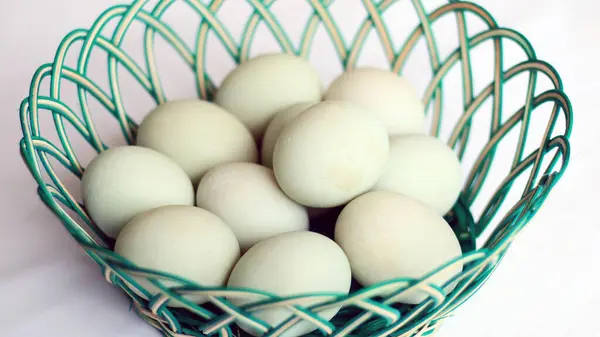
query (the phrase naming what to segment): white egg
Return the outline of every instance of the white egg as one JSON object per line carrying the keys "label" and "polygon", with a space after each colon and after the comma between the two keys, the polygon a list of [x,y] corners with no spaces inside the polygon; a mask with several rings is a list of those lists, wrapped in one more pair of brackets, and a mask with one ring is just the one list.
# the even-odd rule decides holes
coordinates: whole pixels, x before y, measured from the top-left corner
{"label": "white egg", "polygon": [[82,196],[87,211],[94,222],[105,234],[111,237],[116,237],[122,228],[136,215],[153,208],[165,205],[194,205],[194,192],[192,184],[187,175],[175,162],[168,157],[154,150],[137,146],[120,146],[102,152],[91,161],[85,170],[81,182]]}
{"label": "white egg", "polygon": [[[336,242],[341,246],[348,258],[352,267],[353,276],[364,286],[370,286],[377,283],[398,278],[421,278],[462,254],[459,242],[450,226],[446,222],[435,210],[415,199],[389,191],[375,191],[363,194],[346,205],[337,219],[334,237]],[[460,262],[434,275],[428,282],[441,286],[463,269]],[[427,297],[426,293],[418,289],[414,289],[396,298],[400,302],[414,304],[419,303]],[[451,284],[445,291],[451,291],[455,285]]]}
{"label": "white egg", "polygon": [[[310,107],[316,104],[318,102],[301,102],[288,107],[278,112],[268,125],[262,140],[262,145],[261,154],[262,158],[261,162],[265,167],[273,168],[273,153],[276,142],[284,128],[290,124],[303,112]],[[310,219],[315,219],[320,217],[330,210],[330,208],[319,208],[307,207],[308,213]]]}
{"label": "white egg", "polygon": [[195,186],[204,174],[211,168],[222,163],[243,161],[258,162],[258,150],[253,138],[244,125],[235,117],[216,104],[198,99],[185,99],[166,102],[158,106],[144,118],[138,130],[137,139],[138,145],[154,149],[170,157],[184,169]]}
{"label": "white egg", "polygon": [[[183,206],[171,205],[150,210],[138,215],[125,226],[117,238],[114,251],[140,267],[154,270],[174,275],[206,287],[224,286],[232,269],[240,256],[239,246],[234,234],[231,230],[220,218],[206,210],[191,206]],[[136,281],[154,295],[160,290],[155,285],[140,277],[135,277]],[[204,296],[185,296],[196,303],[203,303],[208,299]],[[163,281],[168,286],[175,286],[180,285],[171,281]],[[172,303],[173,306],[182,306],[178,303]]]}
{"label": "white egg", "polygon": [[456,202],[462,186],[462,172],[460,163],[454,151],[438,138],[424,135],[394,136],[390,141],[390,153],[386,168],[374,188],[376,190],[387,190],[404,194],[422,201],[437,210],[440,215],[446,214]]}
{"label": "white egg", "polygon": [[[341,295],[348,293],[351,285],[351,272],[349,262],[340,247],[330,239],[322,235],[311,232],[292,232],[276,236],[258,243],[242,256],[234,268],[228,282],[228,287],[250,288],[260,290],[282,296],[289,296],[322,292],[337,293]],[[288,319],[292,315],[289,309],[283,308],[273,308],[251,312],[254,316],[274,327]],[[300,336],[315,330],[315,326],[308,322],[301,320],[279,336],[286,337],[293,337]],[[318,313],[324,319],[329,320],[340,310],[338,306]],[[256,298],[230,298],[232,302],[239,306],[256,301]],[[242,329],[255,336],[259,336],[261,332],[240,323]],[[296,304],[305,307],[318,304],[319,300],[306,300]]]}
{"label": "white egg", "polygon": [[342,205],[373,187],[383,170],[388,157],[389,145],[387,132],[384,125],[376,116],[349,102],[339,101],[325,101],[312,106],[302,113],[288,127],[284,128],[276,143],[273,158],[273,166],[277,181],[285,193],[297,202],[310,207],[324,208]]}
{"label": "white egg", "polygon": [[300,102],[292,105],[276,113],[266,129],[262,142],[261,154],[262,158],[261,163],[265,166],[270,168],[274,167],[272,161],[274,148],[277,140],[283,128],[290,124],[298,116],[309,107],[313,106],[317,102]]}
{"label": "white egg", "polygon": [[419,134],[425,132],[425,120],[424,107],[416,91],[406,79],[386,70],[366,67],[348,70],[336,78],[329,87],[324,96],[325,100],[343,100],[362,105],[371,112],[382,118],[390,135],[407,134]]}
{"label": "white egg", "polygon": [[217,91],[214,101],[238,117],[250,130],[257,140],[261,139],[268,124],[276,112],[293,104],[306,101],[316,101],[321,99],[323,87],[317,71],[310,64],[307,60],[292,54],[264,54],[243,62],[228,74]]}
{"label": "white egg", "polygon": [[196,200],[197,206],[207,209],[220,217],[231,227],[237,238],[243,251],[260,241],[281,233],[296,231],[303,231],[308,229],[309,221],[306,208],[290,199],[278,186],[272,170],[257,164],[249,163],[229,163],[211,169],[201,181],[197,189]]}

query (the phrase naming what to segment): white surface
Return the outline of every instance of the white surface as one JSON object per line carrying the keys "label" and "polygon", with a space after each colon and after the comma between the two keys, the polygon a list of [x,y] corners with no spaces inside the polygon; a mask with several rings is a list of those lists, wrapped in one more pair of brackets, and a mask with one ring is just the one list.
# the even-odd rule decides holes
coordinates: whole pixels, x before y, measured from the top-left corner
{"label": "white surface", "polygon": [[[584,0],[569,2],[560,0],[502,1],[480,0],[501,25],[512,27],[524,33],[534,45],[539,58],[546,60],[558,69],[574,108],[571,162],[567,172],[536,217],[522,233],[489,282],[445,324],[437,337],[538,337],[600,336],[594,322],[600,302],[598,260],[600,253],[600,227],[596,216],[599,161],[597,157],[600,134],[600,118],[597,110],[600,49],[596,43],[600,30],[597,17],[600,6],[597,2]],[[2,158],[1,226],[0,247],[0,293],[3,303],[0,307],[0,336],[54,336],[119,337],[158,336],[157,332],[128,310],[128,302],[119,292],[104,281],[98,269],[82,252],[37,197],[35,184],[19,157],[17,143],[21,135],[17,111],[20,102],[27,94],[31,77],[37,67],[52,60],[57,46],[64,35],[74,28],[87,27],[113,1],[101,0],[46,0],[3,1],[0,5],[0,98],[5,110],[0,116],[2,146],[6,152]],[[330,76],[340,68],[320,65],[321,74]],[[230,1],[226,7],[241,6],[242,1]],[[291,14],[302,14],[297,11],[287,11],[286,22]],[[215,76],[222,78],[225,74],[217,71]],[[227,57],[216,61],[231,62]]]}

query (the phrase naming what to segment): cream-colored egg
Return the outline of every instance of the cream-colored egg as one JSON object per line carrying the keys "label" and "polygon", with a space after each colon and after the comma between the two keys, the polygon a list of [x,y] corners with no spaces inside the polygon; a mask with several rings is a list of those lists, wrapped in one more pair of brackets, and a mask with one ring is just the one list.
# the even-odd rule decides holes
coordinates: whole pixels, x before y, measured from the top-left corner
{"label": "cream-colored egg", "polygon": [[209,171],[201,181],[197,189],[196,200],[197,206],[207,209],[220,217],[231,227],[237,238],[243,251],[260,241],[282,233],[294,231],[303,231],[308,229],[309,221],[306,208],[290,199],[278,186],[272,170],[254,163],[230,163],[215,167]]}
{"label": "cream-colored egg", "polygon": [[[462,255],[459,242],[450,226],[435,210],[415,199],[389,191],[375,191],[363,194],[346,205],[337,219],[334,237],[336,242],[341,246],[351,263],[353,275],[362,286],[370,286],[377,283],[398,278],[411,278],[420,279],[444,264]],[[442,286],[462,270],[462,264],[458,262],[431,277],[428,282]],[[397,298],[398,302],[416,304],[424,300],[429,295],[418,289],[413,289]],[[456,285],[452,284],[444,290],[451,291]]]}
{"label": "cream-colored egg", "polygon": [[416,91],[406,79],[386,70],[376,68],[364,67],[349,70],[343,73],[333,81],[324,95],[326,100],[343,100],[353,102],[361,105],[371,112],[382,118],[390,135],[409,134],[419,134],[425,132],[425,120],[424,107]]}
{"label": "cream-colored egg", "polygon": [[276,143],[273,158],[273,166],[277,181],[285,193],[297,202],[307,206],[321,208],[333,207],[341,205],[372,188],[379,178],[387,161],[389,148],[388,136],[384,124],[373,114],[369,113],[352,103],[343,101],[324,101],[307,109],[282,131]]}
{"label": "cream-colored egg", "polygon": [[[203,286],[212,287],[225,285],[232,269],[240,256],[239,246],[234,234],[231,230],[220,218],[206,210],[197,207],[171,205],[150,210],[138,215],[125,226],[117,238],[115,246],[115,252],[141,267],[174,275]],[[155,285],[140,277],[136,277],[136,281],[153,295],[160,291]],[[186,296],[185,298],[200,304],[208,299],[204,296]],[[170,281],[165,281],[166,286],[176,286],[181,284]],[[182,306],[178,303],[172,303],[173,306]]]}
{"label": "cream-colored egg", "polygon": [[[303,294],[327,292],[331,293],[348,294],[351,283],[351,272],[349,262],[340,247],[330,239],[322,235],[311,232],[292,232],[279,235],[258,243],[245,253],[234,268],[228,282],[228,287],[248,288],[260,290],[282,296],[290,296]],[[287,308],[274,308],[252,312],[254,316],[271,325],[276,326],[282,323],[293,315]],[[286,337],[294,337],[303,335],[314,330],[315,326],[308,322],[302,321],[292,326],[279,336]],[[338,306],[318,313],[324,319],[329,320],[340,310]],[[229,299],[238,306],[243,305],[261,299],[255,298],[233,298]],[[262,332],[240,323],[242,329],[255,336],[259,336]],[[310,299],[297,304],[306,307],[320,303],[318,300]]]}
{"label": "cream-colored egg", "polygon": [[315,104],[317,102],[302,102],[290,106],[276,113],[266,129],[262,142],[261,154],[262,158],[261,163],[265,166],[270,168],[274,167],[272,161],[274,148],[277,140],[283,129],[285,127],[295,120],[298,115]]}
{"label": "cream-colored egg", "polygon": [[137,146],[120,146],[102,152],[91,161],[85,170],[81,182],[82,196],[87,211],[94,222],[106,235],[114,238],[131,219],[138,214],[153,208],[165,205],[194,205],[194,192],[192,184],[187,175],[175,162],[168,157],[154,150]]}
{"label": "cream-colored egg", "polygon": [[454,151],[438,138],[425,135],[394,136],[390,142],[390,153],[388,162],[382,175],[374,188],[376,190],[387,190],[404,194],[422,201],[437,210],[440,215],[446,214],[456,202],[462,186],[462,169],[457,156]]}
{"label": "cream-colored egg", "polygon": [[160,152],[170,157],[184,169],[195,186],[204,174],[211,168],[222,163],[243,161],[252,162],[258,162],[258,150],[253,138],[245,126],[235,117],[216,104],[198,99],[186,99],[167,102],[158,106],[146,116],[140,125],[137,136],[137,144]]}
{"label": "cream-colored egg", "polygon": [[316,101],[321,99],[323,87],[316,69],[312,67],[308,61],[292,54],[264,54],[243,62],[228,74],[217,91],[214,101],[238,117],[249,129],[257,141],[261,139],[269,122],[279,110],[296,103],[308,101]]}

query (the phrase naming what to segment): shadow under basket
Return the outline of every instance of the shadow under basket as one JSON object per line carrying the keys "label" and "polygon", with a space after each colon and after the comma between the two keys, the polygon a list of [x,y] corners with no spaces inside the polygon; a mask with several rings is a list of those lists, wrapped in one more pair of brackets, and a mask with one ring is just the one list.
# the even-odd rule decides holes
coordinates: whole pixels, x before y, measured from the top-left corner
{"label": "shadow under basket", "polygon": [[[39,68],[32,79],[29,95],[19,108],[23,136],[20,147],[23,159],[39,186],[40,197],[90,257],[99,265],[105,278],[131,297],[134,310],[144,319],[168,336],[248,336],[236,324],[250,326],[268,336],[278,336],[298,321],[309,321],[317,328],[309,336],[427,336],[435,332],[443,321],[486,282],[508,249],[513,239],[535,214],[568,166],[572,111],[557,72],[547,63],[537,59],[531,44],[519,32],[499,26],[487,11],[473,3],[453,1],[428,9],[423,1],[355,1],[363,16],[345,14],[340,5],[330,1],[296,1],[302,27],[289,27],[289,11],[278,1],[239,1],[234,9],[224,1],[180,1],[140,1],[107,9],[89,28],[71,31],[59,45],[54,61]],[[283,297],[251,289],[205,288],[177,277],[138,267],[111,251],[113,242],[95,227],[80,201],[78,184],[89,158],[115,144],[115,136],[124,144],[133,143],[140,118],[135,118],[135,109],[146,111],[167,100],[167,86],[176,83],[185,92],[210,100],[221,77],[236,64],[265,51],[272,52],[276,49],[309,58],[324,74],[333,69],[321,60],[328,58],[341,70],[381,61],[384,67],[409,78],[421,73],[417,79],[430,123],[429,133],[443,139],[457,152],[465,171],[465,182],[459,200],[446,217],[461,242],[464,254],[420,279],[399,279],[365,288],[356,285],[349,295],[325,293]],[[450,293],[427,281],[427,277],[459,261],[465,266],[460,274],[450,281],[458,284]],[[166,48],[173,52],[190,82],[170,80],[156,57]],[[294,315],[278,326],[269,326],[252,315],[267,308],[284,308]],[[393,298],[402,292],[417,289],[430,296],[418,306],[398,305]],[[409,10],[414,20],[402,41],[395,41],[406,21],[395,14]],[[317,313],[337,305],[343,308],[331,321],[323,320]],[[226,299],[231,296],[256,299],[253,303],[238,308]],[[208,302],[198,306],[185,299],[191,296],[208,295]],[[140,284],[154,283],[161,291],[153,297]],[[210,65],[215,60],[231,63],[229,69],[213,70]],[[145,94],[151,103],[141,107],[127,106]],[[341,24],[354,27],[355,34],[341,35]],[[509,93],[520,100],[513,110],[506,98]],[[460,98],[457,107],[446,104],[451,97]],[[169,21],[171,11],[178,11],[176,18],[190,18]],[[308,307],[300,306],[309,298],[317,304]],[[187,32],[181,31],[181,21],[189,21]],[[522,57],[515,62],[510,48]],[[262,33],[271,44],[258,41]],[[138,92],[128,94],[127,83]],[[441,24],[451,24],[451,29],[440,29]],[[420,65],[427,68],[421,72],[415,69]],[[246,10],[247,18],[238,17]],[[446,82],[455,77],[456,84]]]}

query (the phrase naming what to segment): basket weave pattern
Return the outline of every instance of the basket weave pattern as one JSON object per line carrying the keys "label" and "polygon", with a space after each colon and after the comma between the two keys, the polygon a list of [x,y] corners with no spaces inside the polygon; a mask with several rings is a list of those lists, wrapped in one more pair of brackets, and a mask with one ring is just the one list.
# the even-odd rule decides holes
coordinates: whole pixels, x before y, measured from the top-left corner
{"label": "basket weave pattern", "polygon": [[[188,48],[174,29],[160,19],[174,1],[164,0],[149,8],[145,1],[111,7],[96,20],[90,29],[73,31],[64,38],[58,49],[53,63],[41,66],[33,77],[29,94],[20,107],[23,136],[20,146],[24,160],[39,185],[39,196],[61,220],[66,228],[102,270],[106,280],[123,289],[133,300],[133,307],[140,316],[169,336],[201,336],[215,334],[223,337],[246,334],[234,326],[235,320],[276,337],[301,319],[312,322],[318,329],[310,335],[347,336],[425,336],[435,331],[442,321],[481,287],[497,265],[517,234],[536,212],[567,167],[572,116],[570,102],[564,93],[559,76],[550,65],[537,59],[533,48],[521,34],[510,29],[499,27],[489,13],[475,4],[453,1],[427,14],[419,0],[412,1],[421,22],[401,47],[395,50],[382,15],[396,1],[384,0],[377,4],[364,0],[364,7],[368,14],[350,44],[345,43],[329,11],[330,1],[308,1],[314,10],[307,23],[297,49],[269,9],[273,0],[247,0],[254,10],[238,45],[216,15],[224,1],[213,0],[208,6],[197,0],[185,0],[188,7],[203,18],[198,30],[195,49]],[[450,215],[465,227],[465,235],[475,238],[481,234],[497,213],[514,181],[525,172],[529,175],[519,201],[505,213],[485,243],[432,273],[461,261],[465,267],[453,280],[459,284],[450,294],[424,279],[399,279],[344,295],[323,293],[290,297],[284,297],[249,289],[205,288],[174,276],[138,267],[111,251],[112,242],[95,227],[81,203],[69,192],[52,165],[51,158],[80,178],[84,169],[64,126],[70,123],[98,153],[107,148],[93,123],[87,97],[91,95],[116,119],[127,142],[134,143],[137,122],[127,115],[120,92],[117,65],[124,67],[159,104],[167,100],[157,69],[154,36],[158,33],[177,51],[195,74],[198,97],[211,99],[216,86],[205,71],[206,43],[209,32],[214,33],[234,60],[238,62],[248,59],[256,28],[264,23],[284,51],[308,57],[317,26],[323,25],[345,69],[355,66],[370,31],[375,30],[392,71],[401,74],[408,56],[421,38],[426,42],[433,75],[423,97],[424,104],[431,107],[431,134],[439,136],[443,109],[442,80],[452,66],[459,64],[463,77],[464,111],[447,141],[462,158],[469,139],[472,119],[486,99],[492,99],[492,114],[489,139],[469,171],[460,199]],[[496,156],[498,144],[508,132],[518,127],[520,131],[510,172],[489,199],[481,216],[474,222],[468,209],[477,198]],[[493,41],[495,56],[494,80],[480,92],[474,92],[469,51],[485,41]],[[431,23],[447,15],[456,16],[459,44],[447,58],[440,59]],[[528,75],[527,97],[521,108],[503,119],[501,101],[504,84],[523,72]],[[532,114],[544,102],[553,105],[544,136],[535,152],[525,153],[525,142]],[[136,63],[120,46],[133,21],[142,22],[146,27],[144,39],[145,67]],[[107,51],[110,92],[104,90],[87,76],[90,52],[98,48]],[[254,317],[251,313],[273,307],[284,307],[294,315],[280,326],[272,327]],[[507,67],[503,63],[503,43],[506,39],[518,44],[527,56],[526,61]],[[431,296],[419,306],[398,306],[394,300],[401,292],[417,288]],[[69,81],[77,86],[80,113],[60,99],[61,81]],[[39,114],[51,113],[59,141],[53,143],[48,136],[41,134]],[[486,23],[488,29],[471,37],[466,31],[465,13],[473,14]],[[65,55],[77,42],[82,43],[76,68],[65,65]],[[163,291],[154,297],[135,281],[145,277]],[[549,78],[554,88],[534,95],[538,76]],[[316,313],[337,306],[344,307],[332,321],[323,320]],[[226,298],[246,296],[258,301],[241,307],[234,307]],[[100,34],[110,20],[117,18],[118,22],[110,40]],[[210,302],[200,306],[186,300],[186,295],[208,295]],[[189,310],[172,309],[164,304],[173,300]],[[319,303],[308,307],[298,305],[310,297]],[[559,116],[566,121],[563,129],[555,130]],[[41,92],[42,81],[50,81],[49,92]],[[552,154],[548,165],[542,165],[543,158]],[[383,290],[390,295],[378,296]]]}

